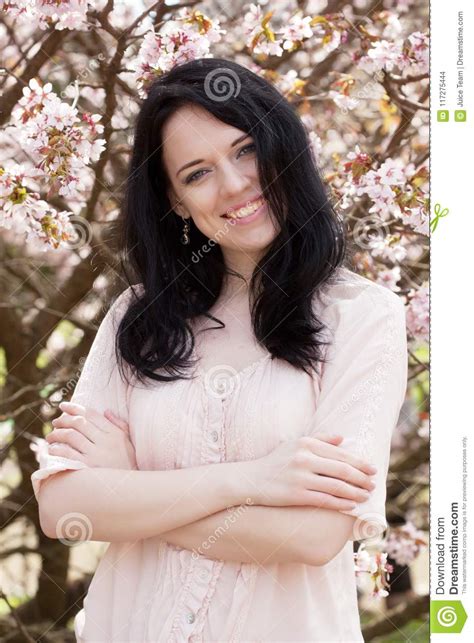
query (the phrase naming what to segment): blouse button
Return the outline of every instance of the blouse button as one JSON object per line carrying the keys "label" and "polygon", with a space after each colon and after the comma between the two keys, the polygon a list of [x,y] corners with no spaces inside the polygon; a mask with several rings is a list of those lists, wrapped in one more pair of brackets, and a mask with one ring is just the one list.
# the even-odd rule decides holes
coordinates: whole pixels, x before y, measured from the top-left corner
{"label": "blouse button", "polygon": [[217,431],[213,431],[211,435],[212,440],[213,442],[217,442],[219,437]]}
{"label": "blouse button", "polygon": [[191,624],[193,623],[195,619],[195,615],[191,612],[190,612],[186,615],[186,619],[189,624]]}

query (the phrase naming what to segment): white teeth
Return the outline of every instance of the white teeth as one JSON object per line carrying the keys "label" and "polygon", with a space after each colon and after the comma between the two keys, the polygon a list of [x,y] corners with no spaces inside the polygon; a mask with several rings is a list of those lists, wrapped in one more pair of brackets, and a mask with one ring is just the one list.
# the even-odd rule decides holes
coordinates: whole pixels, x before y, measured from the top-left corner
{"label": "white teeth", "polygon": [[225,215],[229,218],[235,219],[236,218],[243,218],[252,214],[264,203],[264,200],[261,198],[249,205],[239,209],[239,210],[229,212]]}

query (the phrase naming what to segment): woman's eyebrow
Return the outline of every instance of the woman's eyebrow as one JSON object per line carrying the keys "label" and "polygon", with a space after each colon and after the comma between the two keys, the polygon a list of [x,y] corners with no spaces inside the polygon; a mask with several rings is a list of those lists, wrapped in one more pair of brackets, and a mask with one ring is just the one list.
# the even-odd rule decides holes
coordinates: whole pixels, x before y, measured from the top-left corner
{"label": "woman's eyebrow", "polygon": [[[178,176],[180,172],[194,165],[204,162],[204,159],[198,159],[187,163],[184,165],[177,171],[176,176]],[[231,144],[231,148],[237,145],[244,140],[250,136],[249,134],[243,134],[245,135],[241,136],[237,139]]]}

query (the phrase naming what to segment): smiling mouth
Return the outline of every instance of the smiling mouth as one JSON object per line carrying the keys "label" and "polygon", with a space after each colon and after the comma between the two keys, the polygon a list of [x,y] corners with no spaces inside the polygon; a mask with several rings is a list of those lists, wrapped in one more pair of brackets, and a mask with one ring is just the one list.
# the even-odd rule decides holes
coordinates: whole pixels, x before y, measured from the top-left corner
{"label": "smiling mouth", "polygon": [[252,215],[266,202],[262,197],[260,197],[242,208],[235,210],[231,210],[220,216],[223,218],[230,219],[242,219]]}

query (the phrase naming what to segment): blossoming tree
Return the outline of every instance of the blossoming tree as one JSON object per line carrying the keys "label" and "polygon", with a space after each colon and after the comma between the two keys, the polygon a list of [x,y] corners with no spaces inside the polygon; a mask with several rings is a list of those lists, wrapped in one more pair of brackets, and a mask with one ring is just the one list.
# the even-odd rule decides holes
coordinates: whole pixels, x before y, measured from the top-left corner
{"label": "blossoming tree", "polygon": [[[355,547],[354,573],[362,579],[361,596],[372,615],[364,626],[366,640],[385,634],[416,618],[427,618],[427,590],[396,606],[389,602],[390,618],[381,615],[380,601],[394,597],[399,575],[409,576],[410,566],[425,548],[428,517],[428,240],[428,61],[427,4],[408,0],[294,0],[247,2],[237,0],[136,3],[110,0],[3,0],[0,34],[4,65],[0,72],[0,226],[2,241],[0,344],[2,475],[3,560],[7,566],[19,558],[33,567],[37,582],[29,585],[13,563],[0,595],[10,615],[0,624],[0,634],[14,630],[31,639],[65,626],[79,608],[89,578],[67,580],[72,548],[42,535],[29,479],[37,465],[35,455],[61,400],[69,398],[103,312],[102,304],[121,288],[113,232],[124,184],[135,116],[152,80],[181,62],[199,57],[216,56],[234,59],[272,82],[299,112],[338,211],[345,218],[354,250],[354,270],[399,294],[406,307],[409,348],[409,387],[393,446],[388,488],[387,511],[390,527],[385,538]],[[214,88],[223,95],[232,88],[232,78],[221,76]]]}

